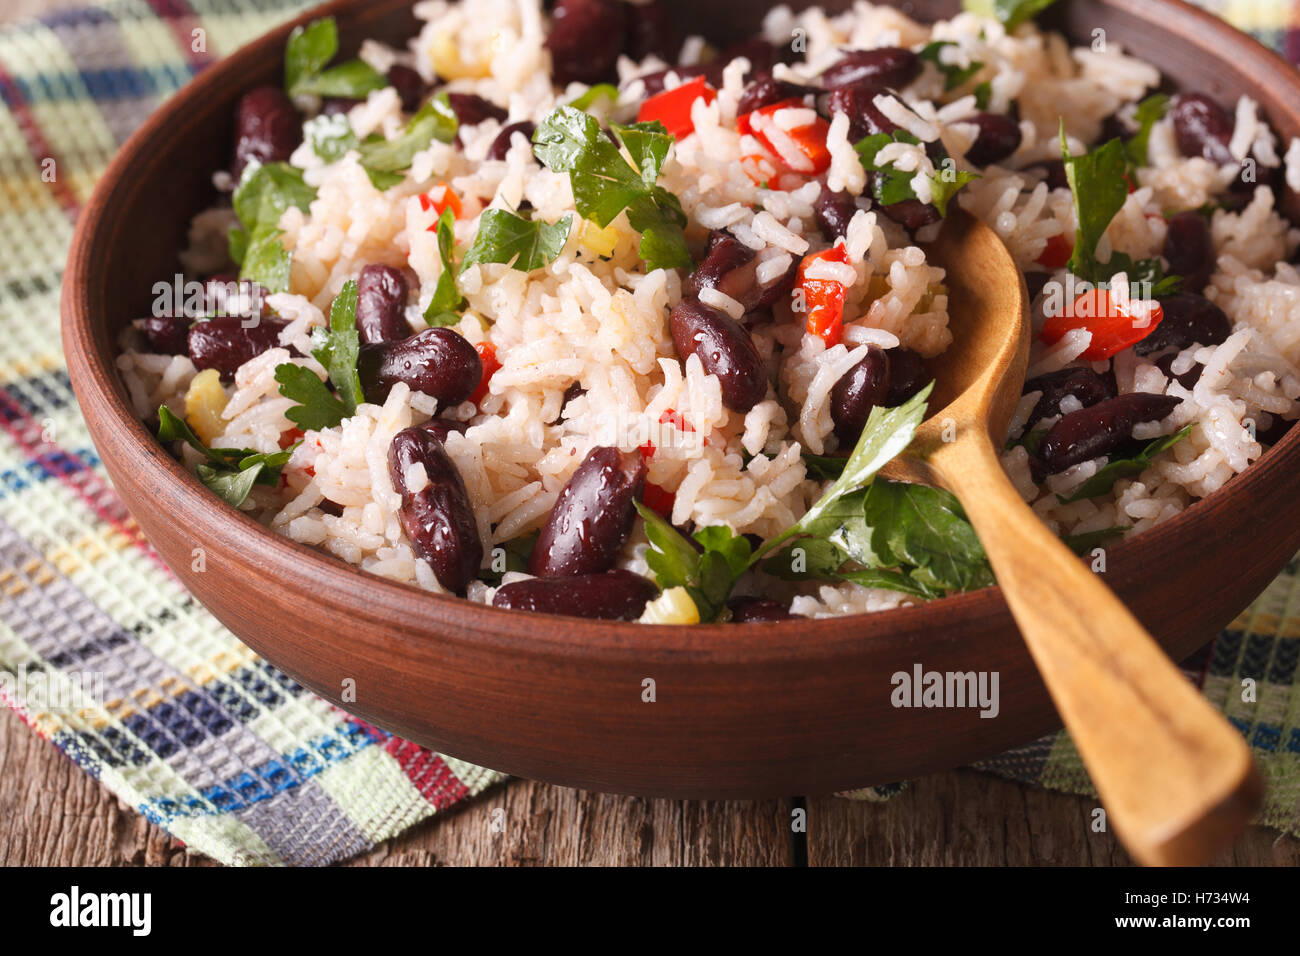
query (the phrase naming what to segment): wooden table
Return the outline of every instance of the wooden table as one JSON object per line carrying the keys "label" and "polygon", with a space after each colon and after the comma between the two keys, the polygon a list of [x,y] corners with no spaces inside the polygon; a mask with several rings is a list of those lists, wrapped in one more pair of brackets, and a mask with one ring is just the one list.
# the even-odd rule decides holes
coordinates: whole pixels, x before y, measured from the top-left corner
{"label": "wooden table", "polygon": [[[515,780],[374,850],[349,865],[1015,865],[1051,864],[1122,865],[1131,862],[1111,833],[1093,833],[1089,826],[1096,801],[1017,785],[975,772],[959,770],[919,779],[887,804],[858,803],[832,797],[796,798],[745,803],[651,800],[589,793]],[[29,730],[11,711],[0,712],[0,865],[211,865],[138,815]],[[1218,863],[1240,865],[1300,865],[1300,841],[1254,826]],[[79,0],[0,0],[0,23],[77,4]],[[792,811],[806,809],[807,834],[792,833]],[[503,807],[505,828],[493,827],[492,811]]]}

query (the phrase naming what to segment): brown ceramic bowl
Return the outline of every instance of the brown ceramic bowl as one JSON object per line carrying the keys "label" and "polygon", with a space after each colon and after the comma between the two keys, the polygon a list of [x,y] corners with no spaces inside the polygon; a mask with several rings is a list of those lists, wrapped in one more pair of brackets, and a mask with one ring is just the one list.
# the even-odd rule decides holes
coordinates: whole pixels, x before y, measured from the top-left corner
{"label": "brown ceramic bowl", "polygon": [[[147,537],[196,597],[256,651],[321,695],[338,703],[344,680],[356,680],[356,698],[345,709],[421,744],[498,770],[577,787],[669,797],[753,797],[826,791],[892,781],[989,756],[1060,726],[1051,704],[996,588],[871,616],[762,625],[655,628],[508,612],[439,597],[374,577],[269,531],[220,502],[170,457],[132,413],[114,366],[116,335],[125,323],[147,312],[153,282],[174,272],[189,216],[211,201],[210,176],[228,154],[234,104],[242,91],[280,77],[286,25],[211,68],[161,108],[121,151],[81,216],[63,285],[64,338],[73,384],[108,472]],[[1300,428],[1233,483],[1157,529],[1112,548],[1106,579],[1176,659],[1195,650],[1237,615],[1300,547]],[[1096,27],[1161,67],[1174,83],[1228,99],[1249,92],[1285,138],[1300,134],[1300,76],[1273,53],[1212,17],[1174,0],[1065,0],[1054,12],[1057,27],[1086,42]],[[890,675],[919,665],[940,671],[1000,671],[1001,709],[996,719],[981,719],[974,710],[892,708]],[[399,43],[414,32],[409,0],[343,1],[319,9],[337,16],[348,56],[365,36]],[[721,38],[742,35],[756,25],[767,3],[671,0],[691,28]],[[903,4],[922,19],[954,12],[958,1]],[[206,572],[190,570],[195,547],[206,548]],[[655,702],[642,700],[645,680],[655,681]]]}

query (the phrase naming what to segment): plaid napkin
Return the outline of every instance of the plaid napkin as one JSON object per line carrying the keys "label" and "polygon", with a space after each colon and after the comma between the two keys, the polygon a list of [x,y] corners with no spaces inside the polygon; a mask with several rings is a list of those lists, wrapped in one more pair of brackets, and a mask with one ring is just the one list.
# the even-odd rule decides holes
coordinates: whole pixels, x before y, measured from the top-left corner
{"label": "plaid napkin", "polygon": [[[422,749],[335,709],[254,655],[190,597],[154,554],[109,484],[71,393],[59,342],[57,289],[76,215],[112,154],[157,104],[211,62],[312,4],[299,0],[112,0],[0,30],[0,462],[0,698],[37,732],[141,813],[199,852],[231,864],[325,864],[356,855],[502,779],[503,775]],[[1300,568],[1293,564],[1236,623],[1191,663],[1192,675],[1253,745],[1271,789],[1261,822],[1300,834],[1300,682]],[[1070,739],[1061,732],[982,764],[981,768],[1019,781],[1075,793],[1093,792]],[[1232,20],[1300,58],[1300,38],[1289,2],[1223,3]],[[897,786],[857,791],[857,799],[886,799]],[[1255,702],[1241,700],[1245,677],[1256,681]]]}

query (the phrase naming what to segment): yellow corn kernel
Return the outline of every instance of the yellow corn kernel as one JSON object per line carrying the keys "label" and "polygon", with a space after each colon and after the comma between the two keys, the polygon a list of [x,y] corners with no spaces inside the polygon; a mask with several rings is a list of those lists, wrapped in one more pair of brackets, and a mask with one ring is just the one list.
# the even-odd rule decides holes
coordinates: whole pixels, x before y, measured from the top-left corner
{"label": "yellow corn kernel", "polygon": [[441,30],[435,33],[430,53],[435,72],[442,78],[448,80],[468,78],[482,78],[490,75],[490,62],[486,61],[467,63],[462,59],[456,36],[452,31]]}
{"label": "yellow corn kernel", "polygon": [[599,257],[607,257],[612,255],[618,241],[620,234],[613,224],[603,229],[595,223],[588,220],[583,220],[579,243],[580,247]]}
{"label": "yellow corn kernel", "polygon": [[647,604],[639,621],[646,624],[677,625],[690,625],[700,623],[700,616],[697,608],[684,587],[674,587],[665,591],[656,599]]}
{"label": "yellow corn kernel", "polygon": [[225,430],[225,422],[220,415],[228,403],[228,397],[220,381],[220,372],[216,369],[208,369],[198,373],[193,379],[185,397],[185,419],[202,442],[207,446]]}

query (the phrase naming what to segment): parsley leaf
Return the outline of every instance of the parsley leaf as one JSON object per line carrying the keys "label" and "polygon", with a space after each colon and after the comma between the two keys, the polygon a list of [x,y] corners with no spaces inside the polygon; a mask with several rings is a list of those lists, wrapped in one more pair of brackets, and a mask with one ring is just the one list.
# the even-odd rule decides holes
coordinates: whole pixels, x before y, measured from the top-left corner
{"label": "parsley leaf", "polygon": [[573,108],[584,111],[588,109],[599,99],[605,98],[616,104],[620,92],[617,87],[608,83],[599,83],[591,87],[585,92],[568,104]]}
{"label": "parsley leaf", "polygon": [[570,213],[554,224],[530,220],[503,209],[489,209],[482,214],[478,232],[461,265],[462,269],[476,264],[491,263],[511,264],[518,271],[529,272],[543,267],[554,261],[563,250],[571,229],[573,217]]}
{"label": "parsley leaf", "polygon": [[338,36],[336,23],[333,17],[325,17],[296,28],[290,35],[285,52],[285,87],[290,96],[313,95],[325,97],[364,98],[371,92],[386,87],[388,83],[384,76],[359,59],[350,60],[329,69],[325,68],[338,52]]}
{"label": "parsley leaf", "polygon": [[349,416],[365,400],[357,368],[359,349],[359,334],[356,328],[356,311],[358,300],[358,286],[355,280],[348,280],[331,305],[328,329],[313,329],[313,355],[326,369],[330,379]]}
{"label": "parsley leaf", "polygon": [[955,41],[945,40],[938,40],[928,44],[918,53],[921,59],[931,62],[945,76],[945,91],[950,91],[966,83],[983,68],[984,62],[971,60],[967,67],[961,67],[942,62],[940,52],[945,46],[959,46]]}
{"label": "parsley leaf", "polygon": [[[854,147],[864,168],[873,173],[872,182],[873,197],[882,205],[892,205],[907,200],[918,198],[911,184],[916,173],[896,170],[891,163],[880,164],[876,158],[882,148],[892,143],[906,143],[919,146],[921,141],[903,129],[891,132],[874,134],[858,142]],[[948,203],[955,194],[973,179],[980,178],[978,173],[945,168],[936,171],[930,178],[932,195],[931,202],[942,216],[946,216]]]}
{"label": "parsley leaf", "polygon": [[800,453],[806,467],[806,472],[809,477],[819,480],[834,480],[840,477],[847,462],[847,457],[825,456],[818,456],[805,451]]}
{"label": "parsley leaf", "polygon": [[292,257],[279,241],[279,220],[284,211],[292,206],[306,211],[316,196],[316,190],[304,182],[302,171],[286,163],[276,162],[267,164],[250,163],[245,169],[233,196],[233,206],[243,228],[231,231],[228,241],[233,259],[241,264],[240,278],[257,282],[272,293],[288,291]]}
{"label": "parsley leaf", "polygon": [[945,490],[927,486],[880,480],[872,483],[864,504],[864,526],[871,528],[871,543],[883,566],[910,567],[909,577],[922,585],[942,591],[962,591],[978,589],[993,584],[993,576],[983,548],[956,498]]}
{"label": "parsley leaf", "polygon": [[1070,497],[1057,496],[1063,505],[1095,497],[1109,492],[1116,482],[1124,478],[1135,477],[1150,467],[1157,455],[1173,447],[1189,435],[1196,423],[1192,423],[1174,434],[1159,438],[1151,442],[1136,455],[1132,457],[1112,460],[1078,487]]}
{"label": "parsley leaf", "polygon": [[735,535],[725,526],[706,527],[697,531],[692,536],[703,550],[699,551],[669,523],[641,503],[636,501],[636,507],[643,520],[651,548],[646,551],[645,558],[660,588],[685,587],[704,622],[716,620],[725,608],[725,604],[738,578],[749,568],[751,561],[751,546],[746,537]]}
{"label": "parsley leaf", "polygon": [[997,19],[1010,32],[1023,23],[1035,17],[1053,4],[1056,0],[963,0],[963,9],[984,16],[989,16]]}
{"label": "parsley leaf", "polygon": [[630,225],[643,235],[639,253],[649,269],[668,268],[691,268],[693,263],[683,230],[686,220],[676,195],[655,184],[673,139],[659,123],[641,123],[615,129],[637,167],[630,166],[616,143],[604,134],[595,118],[570,106],[557,107],[540,125],[534,135],[534,151],[539,161],[555,172],[568,172],[578,214],[603,228],[626,209]]}
{"label": "parsley leaf", "polygon": [[1135,118],[1138,128],[1137,132],[1125,143],[1125,151],[1132,169],[1148,165],[1148,146],[1152,126],[1166,114],[1170,99],[1165,93],[1155,93],[1142,100],[1138,105]]}
{"label": "parsley leaf", "polygon": [[1122,141],[1115,138],[1093,151],[1079,156],[1071,156],[1062,120],[1060,131],[1060,141],[1067,180],[1072,191],[1077,222],[1074,250],[1068,263],[1069,270],[1077,276],[1093,282],[1100,282],[1112,275],[1113,270],[1103,274],[1103,265],[1096,260],[1096,249],[1109,224],[1125,203],[1128,193],[1125,178],[1127,159]]}
{"label": "parsley leaf", "polygon": [[325,162],[332,163],[344,157],[348,151],[360,149],[361,142],[355,134],[346,115],[341,113],[332,115],[323,114],[308,121],[304,126],[304,135],[316,155]]}
{"label": "parsley leaf", "polygon": [[279,394],[299,403],[285,411],[286,417],[304,430],[320,430],[338,425],[349,414],[346,404],[331,393],[323,381],[310,369],[291,363],[284,363],[276,367],[274,376],[279,385]]}
{"label": "parsley leaf", "polygon": [[273,453],[257,453],[247,449],[211,449],[204,445],[186,422],[173,414],[167,406],[163,405],[158,408],[159,421],[158,438],[163,442],[182,441],[204,454],[208,461],[197,466],[196,474],[204,485],[235,507],[242,505],[255,484],[274,486],[278,483],[280,474],[292,453],[292,448]]}
{"label": "parsley leaf", "polygon": [[460,319],[458,312],[465,304],[456,286],[457,269],[454,260],[454,211],[447,207],[440,216],[437,225],[437,240],[442,268],[434,293],[424,315],[429,326],[446,326],[456,324]]}
{"label": "parsley leaf", "polygon": [[458,133],[459,123],[445,92],[439,94],[427,103],[412,117],[404,131],[394,139],[367,139],[358,146],[360,161],[377,189],[384,190],[402,181],[404,177],[401,173],[409,168],[416,155],[428,148],[435,139],[444,143],[451,143]]}

